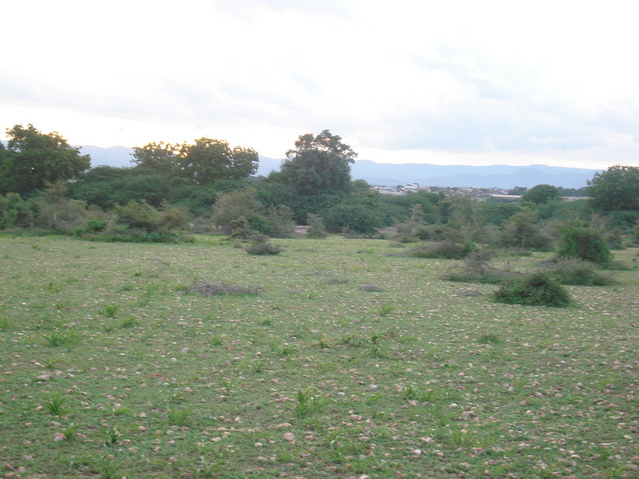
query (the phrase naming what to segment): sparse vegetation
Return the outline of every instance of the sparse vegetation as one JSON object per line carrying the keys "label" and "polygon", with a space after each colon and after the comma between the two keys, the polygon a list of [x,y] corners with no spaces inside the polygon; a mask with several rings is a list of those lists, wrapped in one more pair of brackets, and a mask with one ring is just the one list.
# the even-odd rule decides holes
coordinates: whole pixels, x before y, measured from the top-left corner
{"label": "sparse vegetation", "polygon": [[[639,471],[635,443],[639,416],[635,322],[632,307],[639,293],[635,268],[615,271],[615,286],[567,285],[572,307],[563,308],[502,304],[491,299],[500,286],[487,282],[465,286],[440,279],[452,266],[525,273],[543,269],[545,275],[556,279],[554,268],[579,276],[582,267],[601,273],[593,264],[571,260],[552,261],[551,252],[502,251],[461,261],[390,254],[389,241],[364,239],[350,240],[331,235],[321,240],[281,239],[287,253],[274,257],[249,255],[229,241],[197,241],[189,245],[93,243],[66,236],[34,237],[0,236],[0,256],[8,280],[0,283],[0,318],[8,319],[0,331],[4,359],[0,363],[0,426],[1,476],[70,478],[271,477],[341,478],[452,477],[609,477],[634,478]],[[615,260],[632,265],[639,248],[631,247],[615,252]],[[531,287],[522,282],[516,298]],[[118,306],[110,318],[105,306]]]}

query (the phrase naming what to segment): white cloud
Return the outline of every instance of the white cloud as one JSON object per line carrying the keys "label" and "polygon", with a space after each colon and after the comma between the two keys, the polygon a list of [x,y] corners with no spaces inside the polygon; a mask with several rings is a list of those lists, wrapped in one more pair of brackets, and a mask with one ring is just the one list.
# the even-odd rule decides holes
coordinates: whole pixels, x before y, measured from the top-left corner
{"label": "white cloud", "polygon": [[639,150],[639,71],[633,62],[639,35],[626,2],[619,0],[591,6],[581,2],[435,1],[399,0],[391,4],[357,0],[331,1],[256,0],[114,1],[106,2],[25,0],[5,5],[0,41],[13,47],[0,66],[0,128],[28,122],[43,130],[57,130],[73,143],[140,145],[150,141],[185,141],[201,136],[228,139],[231,143],[252,146],[266,156],[281,157],[300,133],[328,128],[343,137],[362,157],[384,162],[397,160],[468,163],[545,163],[603,167],[617,163],[637,163]]}

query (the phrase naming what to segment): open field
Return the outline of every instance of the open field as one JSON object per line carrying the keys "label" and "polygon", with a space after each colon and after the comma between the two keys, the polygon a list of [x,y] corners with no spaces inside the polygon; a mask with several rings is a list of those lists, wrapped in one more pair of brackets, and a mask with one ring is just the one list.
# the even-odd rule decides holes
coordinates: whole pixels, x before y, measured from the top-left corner
{"label": "open field", "polygon": [[[0,475],[4,477],[62,478],[176,478],[180,477],[261,478],[344,478],[639,477],[639,355],[637,345],[639,318],[639,272],[635,269],[614,273],[620,284],[612,287],[568,287],[577,306],[559,309],[503,305],[490,301],[496,286],[445,282],[439,279],[455,262],[397,256],[401,250],[382,240],[310,239],[280,240],[284,253],[270,257],[252,256],[226,242],[205,238],[196,244],[154,245],[90,243],[67,238],[0,237]],[[205,295],[187,292],[196,280],[236,287],[261,287],[259,294]],[[547,257],[538,252],[531,257],[497,258],[522,271]],[[616,257],[631,266],[638,249],[615,252]]]}

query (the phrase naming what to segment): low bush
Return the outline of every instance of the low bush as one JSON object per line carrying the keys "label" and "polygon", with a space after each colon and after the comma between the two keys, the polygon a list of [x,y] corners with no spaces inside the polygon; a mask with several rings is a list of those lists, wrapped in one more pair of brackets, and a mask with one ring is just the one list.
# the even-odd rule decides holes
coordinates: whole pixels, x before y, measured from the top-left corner
{"label": "low bush", "polygon": [[509,304],[517,304],[533,306],[565,307],[570,306],[572,302],[568,291],[549,275],[543,272],[536,272],[529,275],[513,280],[504,282],[498,291],[494,293],[494,299],[498,302]]}
{"label": "low bush", "polygon": [[282,250],[282,246],[268,242],[268,237],[264,235],[258,235],[252,237],[249,245],[245,247],[245,251],[250,254],[255,255],[278,255]]}
{"label": "low bush", "polygon": [[328,234],[325,228],[322,218],[318,215],[312,214],[308,214],[307,220],[308,226],[307,237],[316,239],[327,238]]}
{"label": "low bush", "polygon": [[610,275],[597,270],[594,263],[573,258],[561,258],[552,262],[544,267],[550,276],[561,284],[568,285],[593,286],[608,286],[617,283]]}
{"label": "low bush", "polygon": [[521,276],[520,273],[505,271],[500,270],[489,265],[480,254],[474,253],[463,260],[461,268],[455,269],[442,276],[442,279],[455,282],[483,283],[492,284],[498,284]]}
{"label": "low bush", "polygon": [[471,253],[476,250],[476,246],[473,242],[460,243],[456,243],[449,241],[439,241],[437,242],[431,242],[420,245],[410,249],[407,253],[408,256],[419,258],[448,259],[462,259],[466,257]]}

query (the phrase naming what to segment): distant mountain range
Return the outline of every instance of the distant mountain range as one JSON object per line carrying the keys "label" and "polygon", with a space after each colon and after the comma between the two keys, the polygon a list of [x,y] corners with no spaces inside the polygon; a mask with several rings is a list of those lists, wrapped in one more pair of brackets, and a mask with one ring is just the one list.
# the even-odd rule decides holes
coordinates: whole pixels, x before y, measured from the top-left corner
{"label": "distant mountain range", "polygon": [[[398,164],[378,163],[368,160],[357,160],[351,167],[352,178],[365,180],[372,185],[395,186],[410,183],[417,183],[422,186],[457,187],[491,187],[509,189],[518,186],[529,188],[539,184],[547,184],[569,188],[579,188],[587,186],[587,181],[593,178],[594,174],[602,170],[546,166],[542,165],[521,166],[501,165],[481,166],[418,164]],[[92,146],[83,146],[80,152],[91,155],[91,166],[107,165],[115,167],[130,167],[132,149],[119,146],[104,148]],[[260,157],[257,174],[267,176],[271,171],[280,169],[282,160],[264,157]]]}

